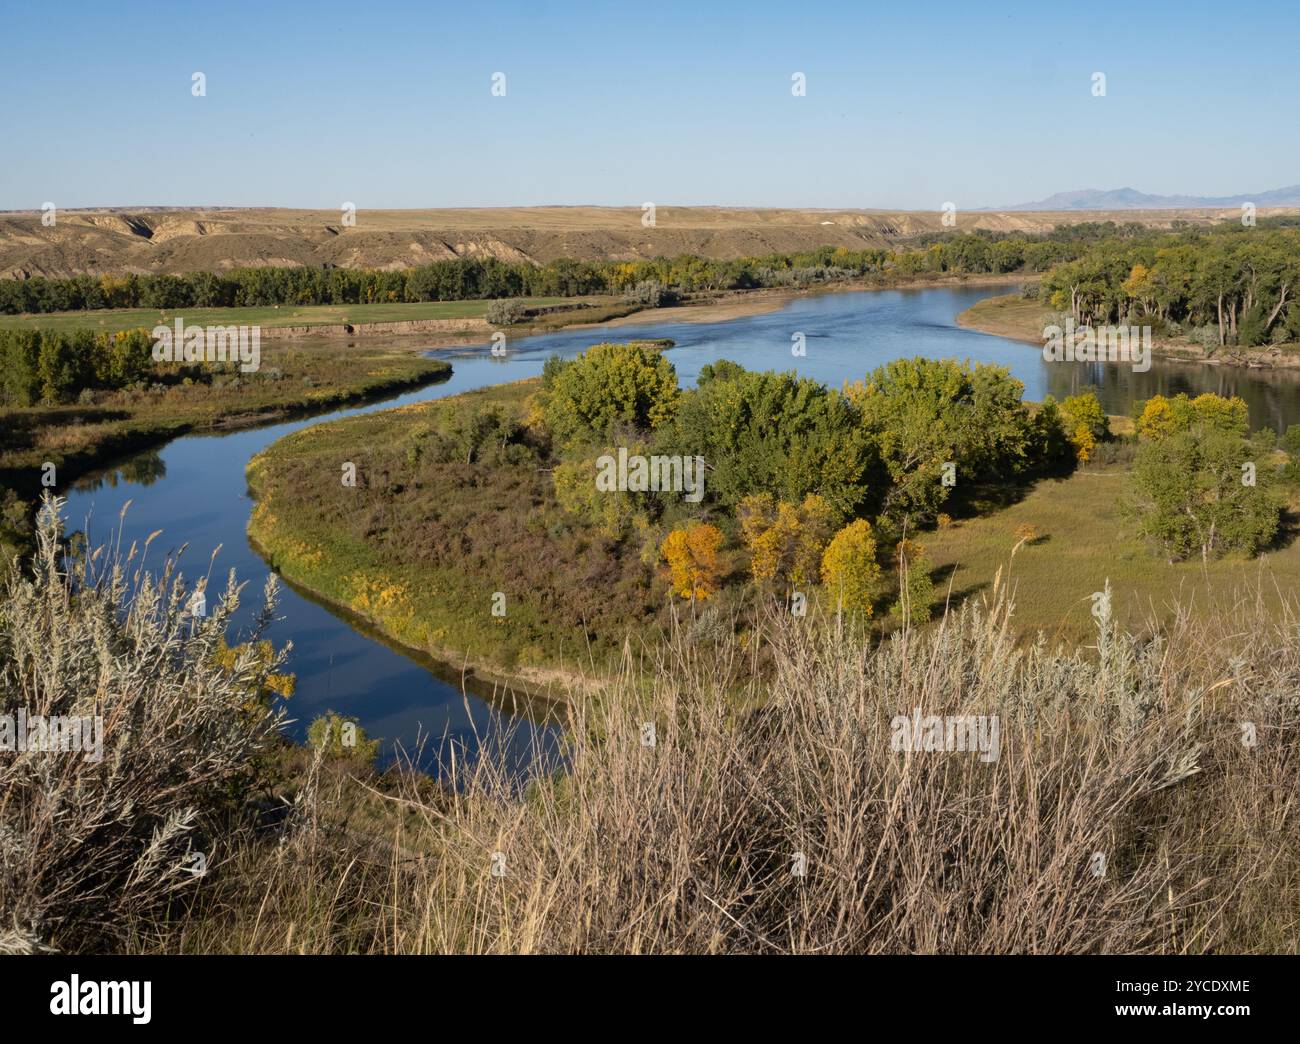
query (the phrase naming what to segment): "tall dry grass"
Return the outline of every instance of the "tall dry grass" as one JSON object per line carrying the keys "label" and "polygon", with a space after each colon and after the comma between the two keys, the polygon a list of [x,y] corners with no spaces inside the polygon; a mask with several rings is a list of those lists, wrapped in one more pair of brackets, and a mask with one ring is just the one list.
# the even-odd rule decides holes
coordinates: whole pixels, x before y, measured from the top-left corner
{"label": "tall dry grass", "polygon": [[[771,619],[760,638],[682,626],[667,642],[627,658],[599,698],[574,693],[566,768],[520,789],[493,758],[456,761],[450,792],[410,775],[376,782],[315,762],[305,766],[294,817],[280,836],[243,845],[193,918],[133,943],[138,948],[248,952],[695,953],[1181,953],[1296,950],[1300,884],[1295,771],[1300,658],[1296,615],[1268,613],[1261,598],[1225,606],[1210,624],[1183,613],[1164,633],[1138,638],[1119,632],[1103,604],[1094,647],[1071,652],[1015,643],[1008,591],[996,585],[993,595],[924,629],[905,629],[877,648],[829,620]],[[969,752],[895,752],[890,745],[890,720],[918,706],[923,714],[998,714],[1001,756],[989,764]],[[646,722],[655,723],[655,744],[644,744]]]}

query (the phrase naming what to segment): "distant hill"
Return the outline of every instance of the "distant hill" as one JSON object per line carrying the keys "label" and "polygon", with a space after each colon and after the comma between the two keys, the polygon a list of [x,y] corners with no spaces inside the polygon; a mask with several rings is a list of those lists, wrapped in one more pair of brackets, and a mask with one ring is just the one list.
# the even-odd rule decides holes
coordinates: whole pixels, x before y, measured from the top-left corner
{"label": "distant hill", "polygon": [[1040,201],[990,209],[1017,211],[1049,211],[1202,208],[1238,207],[1248,201],[1259,207],[1280,207],[1300,205],[1300,184],[1288,187],[1251,194],[1221,197],[1203,197],[1179,195],[1157,195],[1144,193],[1128,187],[1109,190],[1089,189],[1061,192]]}
{"label": "distant hill", "polygon": [[[59,210],[56,224],[46,226],[39,211],[0,213],[0,278],[115,273],[177,273],[226,270],[246,266],[334,266],[352,268],[402,269],[460,256],[543,263],[560,258],[625,260],[689,254],[726,259],[831,246],[855,249],[904,246],[923,234],[950,231],[938,206],[928,211],[832,210],[659,206],[655,228],[644,227],[641,207],[539,207],[357,211],[355,225],[343,225],[341,212],[266,208],[138,207]],[[1043,233],[1058,225],[1092,221],[1132,221],[1167,229],[1174,221],[1208,225],[1234,215],[1203,209],[1160,207],[1142,211],[1124,205],[1108,212],[1064,206],[1054,212],[960,211],[955,232]]]}

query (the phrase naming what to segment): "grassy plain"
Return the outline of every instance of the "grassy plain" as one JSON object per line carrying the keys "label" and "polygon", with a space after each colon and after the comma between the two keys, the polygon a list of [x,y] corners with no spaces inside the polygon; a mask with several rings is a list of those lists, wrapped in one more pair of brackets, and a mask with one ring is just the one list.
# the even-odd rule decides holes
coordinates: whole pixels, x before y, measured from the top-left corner
{"label": "grassy plain", "polygon": [[0,413],[0,484],[28,497],[38,493],[42,465],[47,461],[56,464],[59,490],[79,475],[119,455],[158,444],[182,433],[266,422],[301,413],[318,412],[412,388],[450,375],[451,365],[404,348],[360,349],[319,340],[263,342],[260,371],[245,374],[232,367],[209,374],[210,380],[93,393],[85,403],[12,409]]}
{"label": "grassy plain", "polygon": [[[51,329],[64,332],[85,328],[109,332],[141,328],[150,329],[159,323],[168,324],[178,317],[192,325],[258,325],[268,328],[304,326],[322,326],[437,319],[482,319],[491,303],[485,300],[375,304],[224,308],[152,309],[121,309],[21,315],[0,315],[0,329]],[[531,308],[576,302],[584,299],[527,298],[523,301]]]}
{"label": "grassy plain", "polygon": [[[527,443],[509,448],[513,455],[467,460],[450,432],[456,409],[494,405],[522,419],[537,379],[313,426],[285,437],[251,459],[247,476],[257,500],[248,531],[263,554],[290,580],[368,620],[395,641],[442,659],[508,670],[523,681],[535,680],[554,667],[608,659],[622,633],[644,631],[664,604],[664,585],[634,547],[607,539],[567,517],[555,502],[547,456]],[[343,461],[356,463],[356,487],[344,487],[339,472]],[[504,615],[493,615],[493,595],[504,595]]]}
{"label": "grassy plain", "polygon": [[[989,513],[955,521],[952,526],[919,535],[931,558],[935,583],[940,602],[950,591],[955,602],[990,591],[999,568],[1013,591],[1016,627],[1025,636],[1042,631],[1052,644],[1095,641],[1092,594],[1111,582],[1113,611],[1121,625],[1139,634],[1155,624],[1169,624],[1179,607],[1198,617],[1233,618],[1226,609],[1238,598],[1258,591],[1268,608],[1279,608],[1285,593],[1300,588],[1300,541],[1293,540],[1297,503],[1291,503],[1288,529],[1276,547],[1253,560],[1229,557],[1204,564],[1199,561],[1171,563],[1134,536],[1119,507],[1128,485],[1128,467],[1116,464],[1102,467],[1085,467],[1064,479],[1041,479],[1018,502]],[[1018,547],[1017,529],[1027,524],[1038,534]]]}

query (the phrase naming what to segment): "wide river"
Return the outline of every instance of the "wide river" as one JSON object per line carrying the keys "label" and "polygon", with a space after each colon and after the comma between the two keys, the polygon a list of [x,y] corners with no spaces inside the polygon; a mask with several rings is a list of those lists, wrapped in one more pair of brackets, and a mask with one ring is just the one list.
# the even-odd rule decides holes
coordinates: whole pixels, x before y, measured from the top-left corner
{"label": "wide river", "polygon": [[[797,299],[777,312],[707,324],[652,322],[608,330],[567,331],[515,341],[504,358],[493,358],[487,345],[433,352],[450,360],[455,371],[448,381],[365,407],[228,434],[178,438],[156,451],[140,454],[69,492],[69,527],[84,528],[96,544],[116,534],[120,510],[130,500],[123,525],[124,544],[164,531],[149,552],[151,562],[186,543],[182,564],[189,577],[205,574],[212,551],[220,545],[210,589],[219,591],[230,568],[247,584],[239,623],[247,623],[268,573],[267,565],[249,546],[245,530],[252,507],[244,476],[248,459],[270,443],[300,428],[350,414],[434,398],[537,375],[550,354],[572,355],[601,340],[670,337],[677,345],[669,354],[684,386],[692,384],[702,364],[727,357],[751,369],[793,370],[837,387],[892,359],[918,355],[1006,365],[1025,385],[1026,398],[1061,397],[1093,385],[1109,413],[1127,414],[1133,401],[1158,393],[1211,391],[1239,395],[1249,403],[1253,425],[1281,428],[1300,421],[1300,382],[1268,371],[1154,364],[1148,373],[1135,375],[1127,365],[1047,363],[1033,346],[959,328],[954,317],[981,298],[1006,291],[998,288],[946,288],[921,290],[833,293]],[[309,597],[285,587],[271,638],[278,644],[293,641],[289,670],[297,676],[297,692],[288,702],[293,737],[302,739],[312,718],[327,709],[356,716],[371,735],[383,738],[388,759],[398,743],[431,770],[450,743],[471,753],[499,743],[512,763],[521,765],[535,748],[555,749],[557,727],[504,712],[491,690],[473,684],[464,692],[459,671],[395,649]],[[803,333],[806,355],[792,355],[792,336]]]}

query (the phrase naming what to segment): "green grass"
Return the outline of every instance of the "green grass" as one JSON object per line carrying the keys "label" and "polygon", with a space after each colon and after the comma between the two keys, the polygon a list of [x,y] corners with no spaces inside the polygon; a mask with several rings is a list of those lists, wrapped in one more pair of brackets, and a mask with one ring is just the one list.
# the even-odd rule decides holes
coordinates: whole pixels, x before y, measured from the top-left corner
{"label": "green grass", "polygon": [[[138,328],[149,328],[182,317],[186,322],[201,325],[256,324],[268,328],[311,325],[335,325],[437,319],[482,318],[491,302],[483,300],[464,301],[372,304],[228,308],[130,309],[82,311],[0,316],[0,329],[51,329],[67,332],[83,328],[112,332]],[[578,298],[539,297],[523,299],[530,307],[579,302]]]}
{"label": "green grass", "polygon": [[[539,382],[534,379],[314,426],[280,439],[250,461],[247,478],[257,500],[248,529],[257,547],[286,578],[359,615],[394,640],[440,659],[468,663],[538,682],[555,668],[614,654],[623,634],[644,632],[664,603],[664,587],[638,556],[639,548],[607,540],[565,514],[555,502],[546,448],[525,435],[506,450],[486,449],[470,464],[446,432],[453,410],[494,404],[521,418]],[[344,487],[339,479],[342,460],[357,464],[357,487]],[[505,594],[505,617],[491,614],[494,591]]]}
{"label": "green grass", "polygon": [[323,340],[318,343],[273,340],[262,345],[260,371],[243,375],[232,368],[203,370],[204,380],[156,382],[147,387],[93,392],[85,403],[12,409],[0,413],[0,484],[31,498],[39,493],[40,467],[46,460],[57,465],[58,488],[120,454],[146,448],[186,432],[270,421],[297,414],[318,412],[412,388],[450,375],[450,364],[399,348],[346,349]]}
{"label": "green grass", "polygon": [[[1093,593],[1102,590],[1108,578],[1113,588],[1112,607],[1122,624],[1140,633],[1154,619],[1167,622],[1173,618],[1174,604],[1192,605],[1194,612],[1208,613],[1214,601],[1227,605],[1262,579],[1265,599],[1272,607],[1279,603],[1278,591],[1294,591],[1300,584],[1300,542],[1291,542],[1254,560],[1227,558],[1204,565],[1198,560],[1172,564],[1132,535],[1132,525],[1120,514],[1119,499],[1128,486],[1128,468],[1121,466],[1082,469],[1066,479],[1041,480],[1017,503],[986,515],[957,521],[952,527],[919,535],[929,554],[940,602],[950,586],[955,598],[961,599],[990,591],[997,570],[1014,586],[1015,621],[1024,634],[1043,633],[1074,642],[1096,638],[1091,615]],[[1012,555],[1018,527],[1031,524],[1039,534]]]}
{"label": "green grass", "polygon": [[1025,339],[1041,342],[1043,328],[1052,313],[1050,307],[1042,300],[1028,300],[1015,293],[990,297],[982,300],[960,314],[957,318],[958,324],[989,333],[1016,339]]}

